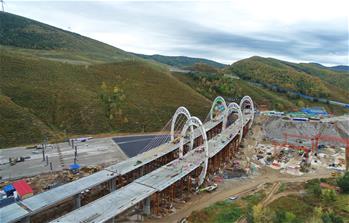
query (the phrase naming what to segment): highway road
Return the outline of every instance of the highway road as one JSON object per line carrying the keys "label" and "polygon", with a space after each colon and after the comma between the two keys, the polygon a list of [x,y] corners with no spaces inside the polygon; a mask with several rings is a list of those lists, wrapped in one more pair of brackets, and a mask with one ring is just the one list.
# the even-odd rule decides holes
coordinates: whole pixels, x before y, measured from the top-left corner
{"label": "highway road", "polygon": [[[170,137],[169,135],[141,135],[137,136],[133,136],[117,137],[113,138],[113,140],[129,158],[133,157],[142,152],[144,152],[144,148],[146,147],[150,149],[154,148],[165,142],[164,140],[167,139],[166,142],[168,142]],[[160,136],[162,140],[155,140],[159,138]]]}

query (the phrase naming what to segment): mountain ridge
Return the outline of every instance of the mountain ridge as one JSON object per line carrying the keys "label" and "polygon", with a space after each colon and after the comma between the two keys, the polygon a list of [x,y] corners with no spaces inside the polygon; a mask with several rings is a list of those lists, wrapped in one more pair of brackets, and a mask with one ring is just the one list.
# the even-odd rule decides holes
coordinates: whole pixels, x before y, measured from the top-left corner
{"label": "mountain ridge", "polygon": [[135,55],[142,58],[156,61],[165,64],[176,67],[183,68],[194,65],[200,63],[209,65],[215,68],[223,68],[228,65],[217,62],[216,61],[203,58],[199,58],[184,56],[170,56],[162,55],[158,54],[148,55],[133,53]]}

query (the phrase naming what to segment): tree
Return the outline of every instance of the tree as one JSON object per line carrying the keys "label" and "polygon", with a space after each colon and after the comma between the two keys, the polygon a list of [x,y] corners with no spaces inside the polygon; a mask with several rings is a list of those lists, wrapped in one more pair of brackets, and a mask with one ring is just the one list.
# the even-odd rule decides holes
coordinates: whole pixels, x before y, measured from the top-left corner
{"label": "tree", "polygon": [[331,202],[336,200],[336,195],[337,197],[336,191],[331,189],[324,189],[322,192],[322,198],[327,202]]}
{"label": "tree", "polygon": [[329,210],[329,211],[325,213],[322,215],[322,219],[323,223],[344,223],[344,221],[341,217],[336,215],[332,210]]}
{"label": "tree", "polygon": [[305,105],[303,101],[302,100],[298,100],[297,102],[297,106],[300,107],[304,107]]}
{"label": "tree", "polygon": [[125,96],[122,89],[121,89],[116,86],[109,88],[105,82],[102,82],[101,87],[101,89],[100,98],[104,106],[104,109],[106,113],[106,116],[111,120],[112,120],[116,117],[122,118],[122,112],[121,107],[123,104],[125,100]]}
{"label": "tree", "polygon": [[253,213],[253,209],[252,206],[248,206],[247,210],[246,219],[248,223],[254,223]]}
{"label": "tree", "polygon": [[344,193],[349,193],[349,172],[347,171],[344,175],[344,176],[338,179],[337,183],[340,188],[341,188]]}
{"label": "tree", "polygon": [[258,205],[253,206],[253,223],[257,223],[272,222],[272,221],[274,214],[271,210],[267,208],[262,208],[264,207],[260,204],[256,204]]}
{"label": "tree", "polygon": [[322,218],[321,218],[323,214],[323,211],[321,207],[315,207],[313,213],[313,215],[309,221],[309,223],[317,223],[322,222]]}
{"label": "tree", "polygon": [[258,223],[261,222],[263,213],[263,210],[262,205],[256,205],[254,206],[253,207],[253,221],[254,223]]}
{"label": "tree", "polygon": [[296,216],[291,212],[286,211],[281,209],[277,209],[279,210],[276,210],[273,221],[275,223],[290,223],[297,222]]}
{"label": "tree", "polygon": [[312,194],[316,196],[314,197],[321,197],[322,193],[322,190],[320,186],[320,180],[318,179],[313,179],[315,180],[311,180],[307,182],[306,187],[307,192]]}

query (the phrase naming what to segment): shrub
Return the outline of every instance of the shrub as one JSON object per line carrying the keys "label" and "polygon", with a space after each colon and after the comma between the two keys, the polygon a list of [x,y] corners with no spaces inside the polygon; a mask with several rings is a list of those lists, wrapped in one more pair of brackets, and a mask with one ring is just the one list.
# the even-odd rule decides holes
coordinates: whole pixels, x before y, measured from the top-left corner
{"label": "shrub", "polygon": [[344,193],[349,193],[349,172],[346,172],[343,177],[339,178],[337,182],[338,186],[341,188]]}

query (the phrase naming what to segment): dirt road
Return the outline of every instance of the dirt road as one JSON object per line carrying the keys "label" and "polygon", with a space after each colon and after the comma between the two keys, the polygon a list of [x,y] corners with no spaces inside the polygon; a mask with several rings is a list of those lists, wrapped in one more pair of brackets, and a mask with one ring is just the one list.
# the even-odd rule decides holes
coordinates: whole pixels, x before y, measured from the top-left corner
{"label": "dirt road", "polygon": [[193,211],[200,210],[216,202],[224,200],[233,195],[239,195],[241,196],[247,194],[257,187],[266,183],[289,182],[301,182],[309,180],[314,178],[329,177],[331,173],[314,174],[298,177],[286,175],[282,175],[276,171],[273,173],[268,173],[267,175],[263,175],[243,180],[226,180],[223,184],[219,185],[218,190],[212,193],[205,193],[197,195],[193,195],[190,201],[184,204],[180,204],[176,205],[176,213],[160,219],[148,219],[144,222],[175,223],[181,219],[189,216]]}

